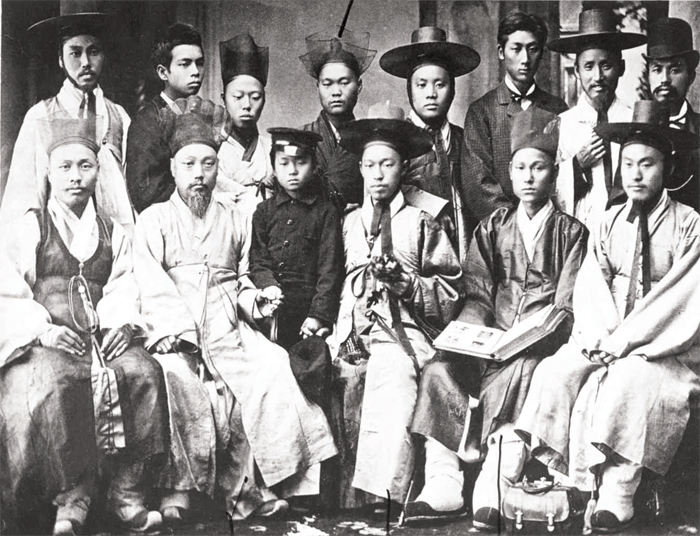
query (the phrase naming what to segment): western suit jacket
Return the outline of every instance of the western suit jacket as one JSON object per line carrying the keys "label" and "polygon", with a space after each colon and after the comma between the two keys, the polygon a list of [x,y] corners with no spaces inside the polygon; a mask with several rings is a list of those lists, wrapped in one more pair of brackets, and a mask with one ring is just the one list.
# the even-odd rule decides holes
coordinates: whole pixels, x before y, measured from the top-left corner
{"label": "western suit jacket", "polygon": [[[697,211],[700,211],[700,150],[682,152],[676,153],[675,168],[673,173],[668,181],[667,187],[672,198],[677,201],[691,207]],[[688,110],[686,116],[686,120],[683,126],[685,130],[692,132],[698,137],[700,134],[700,114],[694,111],[688,102]]]}

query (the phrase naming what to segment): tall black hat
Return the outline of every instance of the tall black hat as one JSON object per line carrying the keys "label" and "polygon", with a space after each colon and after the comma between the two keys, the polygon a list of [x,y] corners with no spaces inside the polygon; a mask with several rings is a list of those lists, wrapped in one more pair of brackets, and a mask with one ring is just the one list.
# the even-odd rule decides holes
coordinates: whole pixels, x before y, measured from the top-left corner
{"label": "tall black hat", "polygon": [[332,32],[322,31],[306,37],[307,54],[301,55],[300,59],[309,75],[317,79],[322,67],[328,63],[343,63],[355,72],[359,78],[367,69],[378,51],[368,48],[370,36],[369,32],[353,32],[344,28],[342,37],[338,37],[339,29]]}
{"label": "tall black hat", "polygon": [[547,153],[556,158],[559,136],[559,127],[556,115],[552,113],[531,105],[527,110],[515,115],[511,131],[511,155],[517,151],[524,148],[535,148]]}
{"label": "tall black hat", "polygon": [[648,29],[647,57],[653,59],[665,59],[681,55],[687,57],[690,69],[695,69],[700,59],[700,53],[693,48],[693,36],[691,27],[686,21],[676,18],[662,18],[653,22]]}
{"label": "tall black hat", "polygon": [[252,37],[246,33],[234,37],[224,42],[219,42],[219,46],[221,65],[221,71],[224,88],[235,77],[239,75],[248,75],[257,79],[262,85],[266,86],[269,68],[269,48],[257,46]]}

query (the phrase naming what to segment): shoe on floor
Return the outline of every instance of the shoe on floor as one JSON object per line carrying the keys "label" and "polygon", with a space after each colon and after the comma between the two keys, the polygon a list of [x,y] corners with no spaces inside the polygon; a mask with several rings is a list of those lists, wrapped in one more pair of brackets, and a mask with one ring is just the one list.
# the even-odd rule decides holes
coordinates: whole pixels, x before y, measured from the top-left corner
{"label": "shoe on floor", "polygon": [[170,506],[163,509],[161,513],[163,519],[163,523],[167,526],[173,527],[182,525],[184,523],[184,519],[183,510],[175,506]]}
{"label": "shoe on floor", "polygon": [[264,503],[255,511],[254,515],[266,518],[280,517],[286,513],[289,509],[289,504],[286,500],[280,499],[274,499]]}
{"label": "shoe on floor", "polygon": [[616,515],[607,510],[601,510],[594,513],[591,520],[592,530],[597,533],[608,534],[620,532],[630,526],[634,521],[634,517],[631,518],[623,522],[619,521]]}
{"label": "shoe on floor", "polygon": [[[474,513],[472,523],[475,528],[481,531],[496,532],[499,528],[500,514],[498,510],[490,507],[481,508]],[[503,525],[502,520],[500,525]]]}
{"label": "shoe on floor", "polygon": [[416,521],[423,521],[447,519],[451,519],[466,516],[466,508],[464,507],[455,510],[443,511],[439,511],[432,508],[427,502],[421,501],[414,501],[406,504],[404,515],[404,522],[408,523]]}
{"label": "shoe on floor", "polygon": [[73,522],[67,519],[62,520],[56,520],[53,530],[53,536],[76,536],[77,532]]}
{"label": "shoe on floor", "polygon": [[136,516],[130,521],[123,524],[124,528],[133,533],[150,533],[155,532],[161,529],[163,525],[163,517],[159,511],[148,511],[144,510],[143,512]]}

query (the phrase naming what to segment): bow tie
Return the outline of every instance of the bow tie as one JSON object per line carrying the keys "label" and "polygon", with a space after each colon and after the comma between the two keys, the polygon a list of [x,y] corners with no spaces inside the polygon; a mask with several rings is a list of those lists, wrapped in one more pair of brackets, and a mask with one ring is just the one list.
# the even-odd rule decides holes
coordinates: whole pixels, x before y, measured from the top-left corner
{"label": "bow tie", "polygon": [[524,97],[523,95],[517,93],[511,92],[511,101],[519,104],[521,103]]}
{"label": "bow tie", "polygon": [[685,125],[686,121],[686,115],[682,116],[671,120],[669,120],[669,126],[672,128],[683,129]]}

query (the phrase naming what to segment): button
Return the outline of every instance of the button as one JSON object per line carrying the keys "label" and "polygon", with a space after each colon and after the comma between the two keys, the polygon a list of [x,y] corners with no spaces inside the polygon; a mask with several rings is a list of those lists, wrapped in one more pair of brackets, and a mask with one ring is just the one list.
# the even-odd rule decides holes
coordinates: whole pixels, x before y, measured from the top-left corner
{"label": "button", "polygon": [[290,243],[289,240],[285,240],[283,244],[284,247],[289,247]]}
{"label": "button", "polygon": [[287,222],[287,224],[288,226],[293,224],[293,220],[292,219],[288,219]]}
{"label": "button", "polygon": [[280,262],[278,265],[279,269],[283,269],[285,267],[285,263],[284,262]]}
{"label": "button", "polygon": [[102,140],[102,144],[105,145],[107,144],[107,142],[106,138]]}

